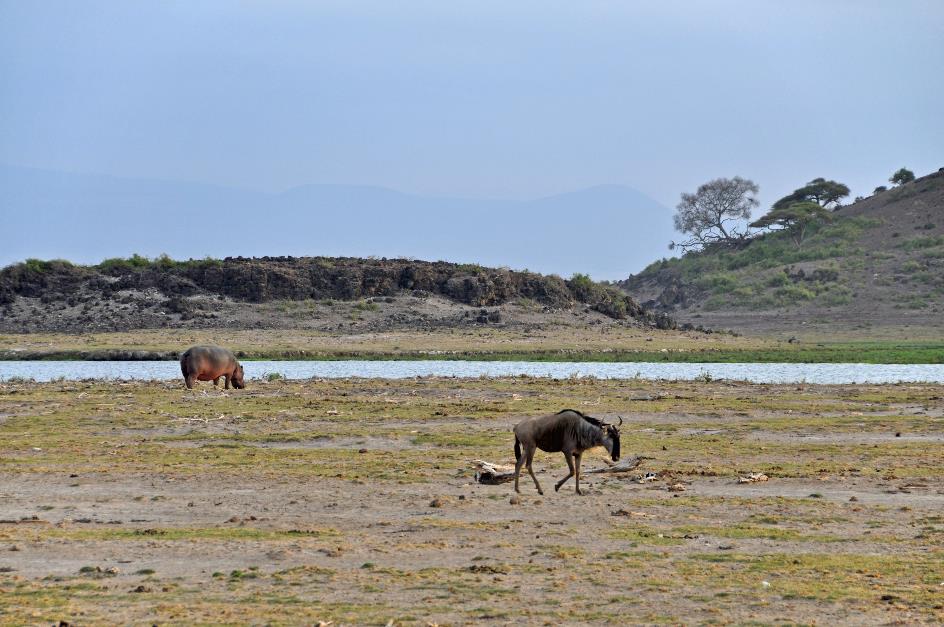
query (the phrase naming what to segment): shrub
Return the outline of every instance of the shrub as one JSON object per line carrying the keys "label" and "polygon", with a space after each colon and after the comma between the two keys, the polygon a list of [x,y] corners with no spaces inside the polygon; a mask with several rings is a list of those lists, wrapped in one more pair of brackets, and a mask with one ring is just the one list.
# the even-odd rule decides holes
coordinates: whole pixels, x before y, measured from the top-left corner
{"label": "shrub", "polygon": [[897,247],[907,250],[915,250],[929,248],[944,245],[944,235],[939,236],[931,236],[914,238],[901,243]]}
{"label": "shrub", "polygon": [[801,300],[812,300],[816,295],[812,290],[800,285],[789,285],[777,289],[775,293],[785,304],[789,304],[790,301]]}
{"label": "shrub", "polygon": [[577,300],[581,302],[589,302],[593,297],[597,287],[589,276],[585,274],[575,273],[567,284]]}
{"label": "shrub", "polygon": [[790,279],[788,275],[782,270],[770,277],[767,281],[767,285],[770,287],[777,287],[784,286],[790,283]]}

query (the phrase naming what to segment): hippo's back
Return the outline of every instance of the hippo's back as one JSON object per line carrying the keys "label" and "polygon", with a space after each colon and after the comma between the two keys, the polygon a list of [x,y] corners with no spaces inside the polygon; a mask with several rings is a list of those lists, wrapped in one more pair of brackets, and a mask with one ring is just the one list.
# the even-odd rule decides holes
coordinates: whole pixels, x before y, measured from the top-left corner
{"label": "hippo's back", "polygon": [[205,345],[198,345],[190,348],[182,354],[180,362],[185,376],[188,372],[219,371],[232,367],[236,364],[236,357],[232,352],[219,346]]}

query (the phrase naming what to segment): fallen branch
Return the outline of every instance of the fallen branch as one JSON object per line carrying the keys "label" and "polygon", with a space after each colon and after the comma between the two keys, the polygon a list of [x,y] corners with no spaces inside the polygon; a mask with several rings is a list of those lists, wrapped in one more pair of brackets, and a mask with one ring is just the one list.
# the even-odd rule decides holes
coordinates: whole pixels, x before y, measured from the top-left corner
{"label": "fallen branch", "polygon": [[746,477],[739,477],[737,481],[738,484],[752,483],[761,482],[765,482],[769,479],[767,475],[762,473],[751,473]]}
{"label": "fallen branch", "polygon": [[[495,464],[482,460],[472,460],[475,470],[474,478],[478,484],[495,485],[511,481],[514,477],[514,466]],[[642,456],[627,458],[617,463],[607,462],[611,465],[607,467],[587,470],[583,470],[581,474],[614,473],[621,473],[630,471],[636,468],[645,460],[654,458]]]}
{"label": "fallen branch", "polygon": [[481,460],[471,460],[475,468],[475,479],[478,483],[490,485],[495,485],[507,482],[513,480],[514,476],[514,466],[510,466],[495,464]]}
{"label": "fallen branch", "polygon": [[611,473],[621,473],[630,471],[636,469],[645,460],[654,458],[642,456],[634,456],[623,460],[615,464],[606,460],[610,465],[606,467],[580,471],[582,474]]}

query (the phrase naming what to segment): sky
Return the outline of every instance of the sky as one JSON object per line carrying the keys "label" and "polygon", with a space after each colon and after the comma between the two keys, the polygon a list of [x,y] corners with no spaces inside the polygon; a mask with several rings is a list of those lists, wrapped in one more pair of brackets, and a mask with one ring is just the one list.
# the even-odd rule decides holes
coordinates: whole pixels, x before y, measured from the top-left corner
{"label": "sky", "polygon": [[680,194],[716,177],[740,175],[758,182],[765,206],[816,176],[838,179],[863,196],[903,165],[920,175],[944,167],[944,2],[933,0],[654,1],[650,2],[554,1],[235,1],[129,2],[0,0],[0,163],[62,171],[202,182],[273,192],[308,183],[374,184],[416,194],[505,199],[537,198],[599,184],[627,184],[674,208]]}

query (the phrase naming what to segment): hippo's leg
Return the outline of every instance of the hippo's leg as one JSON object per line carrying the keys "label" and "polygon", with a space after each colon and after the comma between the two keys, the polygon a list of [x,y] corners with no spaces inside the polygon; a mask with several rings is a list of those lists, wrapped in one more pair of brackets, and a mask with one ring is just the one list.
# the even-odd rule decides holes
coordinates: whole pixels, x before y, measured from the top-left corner
{"label": "hippo's leg", "polygon": [[223,376],[222,375],[214,379],[213,383],[214,387],[217,387],[220,383],[220,382],[223,378]]}
{"label": "hippo's leg", "polygon": [[196,378],[196,376],[192,374],[185,376],[185,384],[187,388],[188,389],[192,390],[193,389],[193,385]]}
{"label": "hippo's leg", "polygon": [[230,376],[228,375],[224,375],[225,381],[225,389],[230,389]]}

